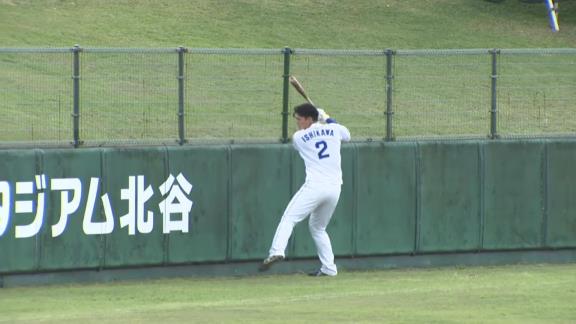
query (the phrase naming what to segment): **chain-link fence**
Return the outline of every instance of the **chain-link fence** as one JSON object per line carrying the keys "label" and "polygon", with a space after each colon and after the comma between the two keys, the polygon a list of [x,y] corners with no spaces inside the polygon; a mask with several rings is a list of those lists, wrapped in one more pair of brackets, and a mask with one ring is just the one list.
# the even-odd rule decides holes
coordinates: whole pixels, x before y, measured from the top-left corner
{"label": "chain-link fence", "polygon": [[2,122],[0,144],[31,144],[85,145],[243,141],[272,142],[287,141],[296,126],[290,118],[292,107],[304,101],[288,84],[288,75],[295,75],[302,82],[313,101],[350,129],[357,140],[401,140],[433,138],[478,138],[576,136],[576,49],[524,49],[424,50],[323,50],[301,49],[125,49],[83,48],[77,46],[69,49],[30,49],[0,48],[0,104]]}

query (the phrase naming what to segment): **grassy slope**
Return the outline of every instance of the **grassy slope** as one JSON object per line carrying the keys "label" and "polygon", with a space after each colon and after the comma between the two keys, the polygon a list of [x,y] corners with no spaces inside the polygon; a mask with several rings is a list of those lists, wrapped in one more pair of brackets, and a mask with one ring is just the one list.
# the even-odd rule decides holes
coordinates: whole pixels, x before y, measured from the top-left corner
{"label": "grassy slope", "polygon": [[275,48],[286,46],[305,48],[459,48],[576,47],[576,1],[562,1],[560,21],[561,33],[553,34],[549,28],[543,3],[532,4],[516,0],[508,0],[497,3],[479,0],[422,0],[416,1],[382,0],[338,1],[322,0],[294,0],[289,2],[278,0],[171,0],[98,0],[0,0],[0,47],[42,47],[46,46],[65,47],[78,43],[86,47],[171,47],[181,45],[189,47],[252,47]]}
{"label": "grassy slope", "polygon": [[311,278],[302,275],[264,276],[233,279],[175,279],[144,282],[0,289],[0,323],[29,322],[61,323],[67,321],[87,323],[115,322],[120,323],[198,322],[295,323],[332,323],[336,322],[403,323],[568,323],[576,317],[574,302],[576,295],[575,265],[519,266],[467,268],[461,269],[400,270],[365,272],[344,272],[336,278]]}

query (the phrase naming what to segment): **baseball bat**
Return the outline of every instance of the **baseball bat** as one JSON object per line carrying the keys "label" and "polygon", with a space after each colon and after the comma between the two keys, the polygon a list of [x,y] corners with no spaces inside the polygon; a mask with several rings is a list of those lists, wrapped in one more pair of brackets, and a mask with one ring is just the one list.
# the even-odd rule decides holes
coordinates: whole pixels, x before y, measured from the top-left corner
{"label": "baseball bat", "polygon": [[290,77],[289,75],[289,82],[306,101],[315,106],[311,99],[309,97],[306,93],[301,83],[295,77],[291,75]]}
{"label": "baseball bat", "polygon": [[556,4],[551,0],[546,0],[545,3],[548,10],[549,19],[550,27],[552,28],[553,32],[558,32],[559,30],[558,20],[557,13],[557,2]]}

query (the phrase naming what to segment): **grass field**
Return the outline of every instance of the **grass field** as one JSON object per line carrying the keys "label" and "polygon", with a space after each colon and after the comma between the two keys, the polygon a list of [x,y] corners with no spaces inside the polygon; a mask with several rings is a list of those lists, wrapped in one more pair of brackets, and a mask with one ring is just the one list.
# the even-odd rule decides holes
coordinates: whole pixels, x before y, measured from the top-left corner
{"label": "grass field", "polygon": [[85,47],[173,47],[181,45],[189,47],[281,48],[285,46],[304,48],[376,49],[382,48],[484,48],[549,47],[576,47],[576,3],[572,1],[560,1],[560,34],[551,34],[543,1],[517,0],[494,1],[474,0],[422,0],[418,1],[380,0],[339,1],[325,0],[295,0],[288,3],[280,0],[138,0],[0,0],[0,47],[68,47],[79,44]]}
{"label": "grass field", "polygon": [[10,288],[0,289],[0,323],[60,323],[64,322],[83,323],[115,322],[120,323],[244,322],[250,323],[450,323],[573,323],[576,319],[576,264],[560,265],[522,265],[487,267],[419,269],[355,272],[344,272],[335,278],[313,278],[302,275],[286,275],[201,279],[175,279],[97,284]]}

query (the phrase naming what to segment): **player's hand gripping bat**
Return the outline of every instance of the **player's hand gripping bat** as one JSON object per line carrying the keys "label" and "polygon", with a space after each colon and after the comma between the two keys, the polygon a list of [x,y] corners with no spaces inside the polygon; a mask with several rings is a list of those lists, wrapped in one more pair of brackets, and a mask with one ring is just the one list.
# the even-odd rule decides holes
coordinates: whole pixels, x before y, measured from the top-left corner
{"label": "player's hand gripping bat", "polygon": [[289,81],[290,83],[306,101],[315,106],[315,105],[310,98],[309,98],[300,82],[293,76],[289,76]]}
{"label": "player's hand gripping bat", "polygon": [[307,102],[314,106],[318,111],[319,115],[318,116],[318,121],[319,121],[324,124],[325,123],[333,123],[337,122],[333,119],[331,119],[329,115],[322,109],[316,106],[309,97],[306,93],[303,87],[299,81],[293,76],[290,76],[289,79],[290,84],[297,90],[300,95],[305,98]]}

